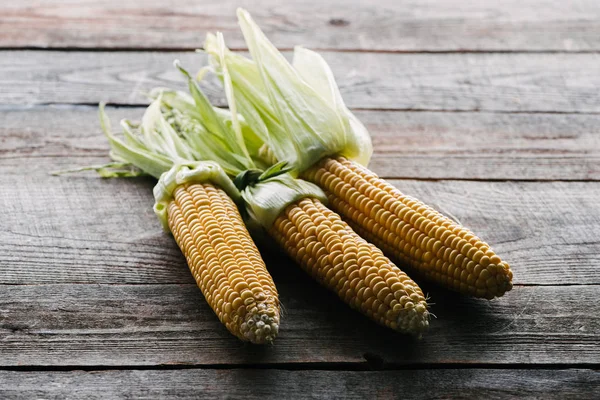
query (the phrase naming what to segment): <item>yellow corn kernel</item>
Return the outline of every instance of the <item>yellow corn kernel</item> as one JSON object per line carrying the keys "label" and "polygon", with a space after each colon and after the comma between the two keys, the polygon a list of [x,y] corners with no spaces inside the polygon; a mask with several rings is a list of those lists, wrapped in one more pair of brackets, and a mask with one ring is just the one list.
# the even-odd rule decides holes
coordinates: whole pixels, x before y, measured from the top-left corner
{"label": "yellow corn kernel", "polygon": [[[341,299],[379,323],[401,332],[413,334],[419,336],[429,325],[429,316],[425,297],[416,283],[397,267],[377,248],[360,237],[336,214],[315,199],[306,198],[288,206],[277,218],[269,232],[286,251],[293,258],[315,279],[329,289],[337,293]],[[405,298],[409,299],[400,305],[396,299]]]}
{"label": "yellow corn kernel", "polygon": [[327,195],[332,209],[337,212],[363,237],[376,245],[392,257],[405,264],[418,274],[461,293],[490,299],[501,296],[512,288],[512,272],[508,264],[500,259],[487,245],[468,230],[415,199],[405,195],[369,170],[342,157],[325,159],[303,173],[303,178],[321,187]]}
{"label": "yellow corn kernel", "polygon": [[230,332],[242,340],[259,344],[272,342],[278,334],[280,313],[278,295],[275,285],[261,257],[244,224],[236,206],[224,191],[210,184],[183,184],[173,191],[173,198],[168,207],[168,220],[170,229],[187,260],[190,269],[198,285],[212,309]]}

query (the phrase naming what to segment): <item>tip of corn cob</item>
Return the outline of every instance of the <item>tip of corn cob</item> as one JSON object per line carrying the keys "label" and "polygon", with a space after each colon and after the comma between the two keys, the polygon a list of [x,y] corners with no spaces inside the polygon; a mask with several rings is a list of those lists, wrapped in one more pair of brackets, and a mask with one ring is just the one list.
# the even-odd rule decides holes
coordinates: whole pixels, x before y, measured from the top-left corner
{"label": "tip of corn cob", "polygon": [[279,323],[280,319],[279,308],[277,305],[277,300],[273,298],[251,305],[250,309],[247,309],[244,322],[240,325],[240,332],[244,339],[255,344],[271,344],[279,333]]}
{"label": "tip of corn cob", "polygon": [[429,322],[430,314],[424,301],[420,301],[416,303],[408,302],[399,313],[397,319],[397,330],[403,333],[407,333],[417,337],[420,339],[422,335],[429,327]]}
{"label": "tip of corn cob", "polygon": [[475,282],[476,286],[475,292],[479,297],[483,297],[490,300],[496,297],[500,297],[504,295],[504,293],[511,290],[513,286],[512,281],[513,274],[508,263],[501,261],[499,257],[495,256],[492,259],[493,264],[488,264],[486,268],[481,270],[478,280]]}

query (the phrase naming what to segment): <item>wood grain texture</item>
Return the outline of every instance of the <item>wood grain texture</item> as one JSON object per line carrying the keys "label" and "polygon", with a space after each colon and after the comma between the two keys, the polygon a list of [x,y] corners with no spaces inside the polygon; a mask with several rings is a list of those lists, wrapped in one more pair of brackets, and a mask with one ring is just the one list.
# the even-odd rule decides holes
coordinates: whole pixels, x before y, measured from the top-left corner
{"label": "wood grain texture", "polygon": [[[600,5],[596,0],[472,2],[462,0],[304,1],[185,1],[176,3],[153,0],[26,0],[0,4],[0,269],[0,398],[274,398],[545,398],[594,398],[600,390],[600,273],[600,135],[600,74]],[[265,259],[278,287],[285,312],[275,346],[257,347],[241,343],[221,325],[196,286],[172,237],[163,231],[151,209],[153,179],[103,180],[89,173],[51,178],[48,171],[106,162],[107,145],[98,128],[95,105],[100,100],[129,107],[108,110],[116,118],[139,115],[147,101],[142,93],[155,86],[185,87],[171,60],[178,58],[192,71],[206,63],[206,57],[190,51],[200,46],[206,31],[223,30],[230,47],[245,48],[233,11],[238,5],[248,8],[278,47],[290,50],[296,43],[320,50],[333,69],[345,100],[372,131],[375,149],[372,169],[401,189],[472,228],[513,266],[515,289],[493,302],[462,297],[421,281],[420,285],[431,297],[433,319],[429,333],[421,342],[377,326],[314,282],[269,243],[263,246]],[[203,83],[212,101],[224,106],[223,94],[213,78]]]}
{"label": "wood grain texture", "polygon": [[306,398],[317,399],[395,399],[399,394],[415,399],[450,398],[479,398],[560,399],[589,399],[594,397],[600,389],[600,372],[585,369],[543,370],[458,369],[454,370],[435,369],[431,370],[371,371],[297,371],[246,369],[214,370],[184,369],[180,370],[151,371],[147,370],[45,372],[0,371],[0,396],[5,399],[56,398],[64,399],[147,398],[162,398],[195,399],[202,397],[225,399],[235,398],[254,399]]}
{"label": "wood grain texture", "polygon": [[571,365],[600,363],[600,304],[592,300],[600,296],[600,286],[550,286],[516,287],[504,297],[491,302],[467,298],[424,285],[434,304],[431,309],[437,316],[424,340],[418,341],[377,325],[348,307],[334,295],[306,277],[298,277],[295,284],[277,284],[285,313],[276,345],[264,347],[244,344],[228,333],[205,302],[195,284],[167,285],[29,285],[3,286],[0,292],[0,366],[75,366],[224,365],[241,364],[281,366],[291,363],[372,363],[376,365],[483,364],[560,364]]}
{"label": "wood grain texture", "polygon": [[[49,164],[29,177],[9,174],[0,176],[3,195],[0,199],[0,252],[4,255],[0,260],[0,283],[18,284],[29,283],[188,283],[192,282],[184,260],[171,237],[163,231],[152,209],[152,189],[154,182],[150,179],[120,180],[104,180],[93,175],[50,177],[44,172],[57,168]],[[597,267],[600,257],[600,202],[600,183],[564,182],[513,182],[429,181],[391,180],[392,184],[466,225],[486,241],[511,264],[518,284],[599,284],[600,280]],[[291,264],[284,258],[270,250],[268,265]],[[73,163],[85,164],[85,158],[71,158]]]}
{"label": "wood grain texture", "polygon": [[63,0],[23,0],[16,2],[1,4],[0,47],[157,48],[195,48],[200,46],[207,31],[222,31],[233,47],[239,48],[245,46],[236,22],[235,7],[246,7],[276,45],[287,48],[300,44],[317,48],[353,50],[418,51],[587,51],[600,49],[600,32],[597,21],[600,16],[600,8],[595,0],[579,0],[573,3],[550,0],[487,2],[469,2],[462,0],[418,0],[364,2],[360,0],[337,0],[324,2],[316,0],[298,0],[282,2],[274,0],[252,1],[180,1],[174,4],[156,0],[99,1]]}
{"label": "wood grain texture", "polygon": [[[598,54],[410,54],[322,52],[323,56],[331,66],[347,105],[353,108],[378,109],[469,111],[592,113],[600,113],[600,76],[597,72],[600,65]],[[0,67],[0,104],[95,103],[102,101],[118,104],[147,104],[147,99],[141,94],[156,86],[184,87],[181,74],[172,67],[173,59],[178,58],[192,71],[206,64],[206,56],[189,52],[89,52],[3,51],[0,55],[3,61]],[[208,79],[205,86],[207,93],[216,104],[224,104],[216,79]]]}
{"label": "wood grain texture", "polygon": [[[565,180],[600,180],[600,136],[596,133],[600,122],[600,115],[514,114],[490,113],[399,112],[398,111],[357,111],[356,115],[366,124],[373,138],[374,152],[370,167],[383,178],[447,179]],[[79,106],[67,107],[37,106],[32,108],[0,109],[0,159],[5,170],[17,168],[26,160],[36,168],[47,168],[49,163],[60,162],[66,167],[72,161],[64,156],[89,157],[100,163],[108,151],[107,141],[100,131],[96,107]],[[108,113],[117,129],[117,123],[121,118],[140,119],[144,108],[108,108]]]}
{"label": "wood grain texture", "polygon": [[361,111],[356,114],[367,126],[372,135],[374,154],[369,167],[383,177],[387,178],[517,180],[596,180],[600,174],[600,135],[596,132],[600,122],[599,115],[519,114],[487,113],[401,112]]}

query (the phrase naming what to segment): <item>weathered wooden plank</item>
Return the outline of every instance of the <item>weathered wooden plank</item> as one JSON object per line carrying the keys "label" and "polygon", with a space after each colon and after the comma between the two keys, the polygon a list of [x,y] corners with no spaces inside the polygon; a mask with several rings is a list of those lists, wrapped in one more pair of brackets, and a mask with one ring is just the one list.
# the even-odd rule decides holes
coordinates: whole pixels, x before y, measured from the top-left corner
{"label": "weathered wooden plank", "polygon": [[[596,132],[600,122],[600,115],[560,114],[448,113],[376,111],[357,111],[357,115],[368,127],[373,138],[374,150],[371,168],[381,176],[390,178],[453,179],[600,180],[600,136]],[[25,160],[29,160],[40,168],[45,168],[47,163],[57,162],[53,157],[75,156],[101,158],[107,154],[107,142],[99,127],[96,107],[79,106],[69,107],[39,107],[0,110],[0,120],[4,121],[0,129],[0,158],[5,169],[18,168]],[[143,113],[144,108],[108,109],[108,113],[115,123],[122,118],[139,119]],[[65,157],[64,164],[72,161]]]}
{"label": "weathered wooden plank", "polygon": [[358,117],[366,123],[373,137],[374,153],[370,167],[382,177],[392,177],[436,179],[499,179],[552,180],[595,180],[600,170],[600,136],[596,133],[599,120],[598,115],[514,114],[491,113],[381,112],[357,112]]}
{"label": "weathered wooden plank", "polygon": [[393,1],[364,2],[360,0],[308,1],[238,1],[203,2],[193,1],[179,2],[175,5],[161,1],[114,1],[22,0],[18,2],[5,2],[0,6],[0,47],[34,46],[39,47],[171,48],[195,48],[201,45],[206,31],[223,31],[233,47],[245,46],[236,22],[235,7],[242,6],[249,9],[270,38],[279,46],[290,48],[298,44],[321,48],[399,51],[461,51],[465,50],[536,51],[544,50],[575,51],[600,49],[600,33],[597,22],[600,17],[600,8],[595,0],[580,0],[575,4],[553,0],[486,2],[471,2],[460,0]]}
{"label": "weathered wooden plank", "polygon": [[226,331],[206,304],[196,285],[33,285],[3,286],[0,292],[0,366],[85,366],[258,364],[319,363],[355,363],[369,360],[376,365],[483,364],[600,364],[600,304],[594,300],[600,295],[600,286],[549,286],[517,287],[505,296],[492,302],[467,298],[439,290],[428,290],[436,316],[426,337],[420,342],[377,325],[349,308],[336,297],[307,278],[299,277],[294,284],[277,284],[285,311],[279,338],[273,346],[263,347],[245,345]]}
{"label": "weathered wooden plank", "polygon": [[542,370],[520,369],[511,370],[493,369],[444,369],[388,371],[299,371],[244,369],[221,370],[184,369],[176,370],[70,371],[66,372],[50,371],[0,371],[0,396],[5,399],[54,398],[66,399],[153,398],[198,399],[198,397],[260,399],[300,398],[323,399],[393,399],[399,396],[414,399],[453,398],[468,398],[571,399],[589,399],[594,397],[600,389],[600,372],[587,369]]}
{"label": "weathered wooden plank", "polygon": [[[598,54],[412,54],[324,52],[323,56],[331,65],[347,105],[354,108],[484,111],[600,112],[600,76],[597,72],[600,65]],[[84,52],[4,51],[0,55],[3,61],[0,67],[0,104],[73,103],[96,103],[103,100],[117,104],[144,104],[148,101],[141,93],[155,86],[168,86],[183,87],[181,76],[172,66],[173,59],[180,58],[185,66],[193,70],[206,63],[206,56],[189,52],[184,53],[158,52]],[[206,83],[207,92],[217,104],[223,104],[216,79]]]}
{"label": "weathered wooden plank", "polygon": [[[92,283],[188,283],[192,282],[184,260],[171,237],[163,231],[151,208],[153,179],[104,180],[91,174],[55,177],[47,176],[47,171],[90,161],[84,158],[72,157],[67,159],[53,158],[51,162],[35,167],[39,159],[30,159],[26,165],[34,171],[28,177],[25,170],[7,170],[0,161],[0,187],[4,188],[0,201],[1,218],[0,223],[0,284],[87,282]],[[513,266],[516,284],[600,284],[597,266],[600,261],[600,214],[600,182],[528,182],[428,181],[391,180],[391,182],[405,192],[456,218],[491,244]],[[271,251],[265,251],[270,267],[278,264],[291,265],[289,261]]]}

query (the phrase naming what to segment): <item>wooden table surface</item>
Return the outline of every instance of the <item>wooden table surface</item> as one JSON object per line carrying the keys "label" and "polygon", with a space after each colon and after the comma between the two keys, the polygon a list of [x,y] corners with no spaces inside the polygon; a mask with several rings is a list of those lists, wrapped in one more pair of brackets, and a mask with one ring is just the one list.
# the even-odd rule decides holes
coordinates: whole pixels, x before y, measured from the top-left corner
{"label": "wooden table surface", "polygon": [[[495,398],[518,397],[591,399],[600,392],[600,7],[599,1],[515,0],[496,2],[457,0],[355,0],[237,1],[22,0],[0,2],[0,398],[196,398],[200,396],[243,398]],[[234,15],[236,6],[246,6],[278,47],[290,51],[296,43],[319,50],[332,66],[347,104],[370,129],[376,151],[370,167],[401,189],[471,227],[513,265],[515,289],[495,301],[466,298],[423,283],[432,299],[434,318],[429,334],[420,342],[377,326],[305,276],[290,260],[270,249],[262,251],[280,292],[285,311],[280,335],[273,346],[259,347],[240,343],[220,324],[198,290],[172,237],[163,232],[152,210],[152,179],[104,180],[91,174],[51,177],[48,171],[106,162],[108,146],[97,121],[97,102],[108,101],[111,118],[139,118],[146,102],[142,92],[158,85],[185,87],[171,60],[178,58],[192,70],[205,64],[206,57],[194,53],[207,31],[223,30],[231,48],[245,49]],[[207,87],[213,101],[224,103],[214,80]]]}

